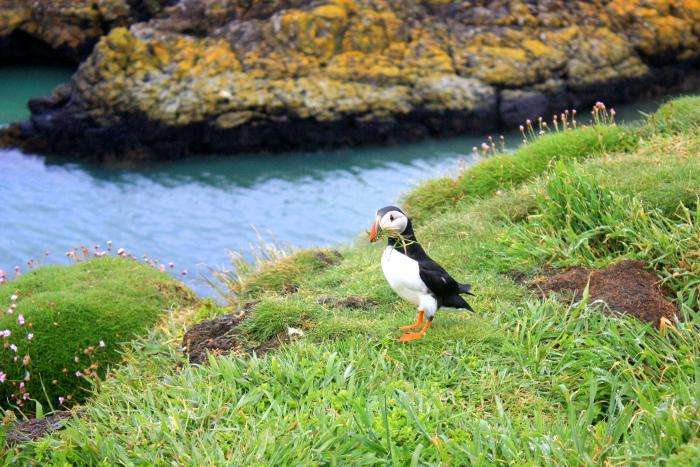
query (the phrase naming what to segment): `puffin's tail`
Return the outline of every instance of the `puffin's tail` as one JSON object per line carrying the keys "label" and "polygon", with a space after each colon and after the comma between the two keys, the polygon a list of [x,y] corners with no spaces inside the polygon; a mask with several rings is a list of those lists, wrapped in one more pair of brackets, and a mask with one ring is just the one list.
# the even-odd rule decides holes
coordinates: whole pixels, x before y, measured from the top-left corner
{"label": "puffin's tail", "polygon": [[459,293],[461,294],[465,294],[469,295],[474,296],[474,294],[470,292],[472,287],[471,284],[459,284]]}
{"label": "puffin's tail", "polygon": [[450,295],[452,296],[442,297],[441,300],[440,305],[446,307],[458,309],[465,309],[473,312],[474,311],[470,304],[459,295]]}

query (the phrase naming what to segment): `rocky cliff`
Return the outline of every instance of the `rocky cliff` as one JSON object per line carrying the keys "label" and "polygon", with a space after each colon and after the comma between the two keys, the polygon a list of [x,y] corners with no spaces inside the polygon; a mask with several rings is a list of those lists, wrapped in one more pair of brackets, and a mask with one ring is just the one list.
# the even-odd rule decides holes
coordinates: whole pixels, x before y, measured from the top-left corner
{"label": "rocky cliff", "polygon": [[93,158],[175,158],[187,153],[226,152],[320,146],[373,141],[402,140],[519,123],[522,119],[598,99],[623,100],[657,88],[667,89],[697,75],[700,55],[700,0],[677,2],[662,0],[563,1],[337,0],[182,0],[146,22],[115,28],[100,40],[68,85],[57,89],[51,97],[31,101],[32,119],[6,129],[1,140],[33,150]]}
{"label": "rocky cliff", "polygon": [[115,27],[124,26],[151,18],[168,4],[172,4],[176,0],[4,0],[0,0],[0,60],[4,62],[18,60],[78,62],[88,55],[99,38]]}

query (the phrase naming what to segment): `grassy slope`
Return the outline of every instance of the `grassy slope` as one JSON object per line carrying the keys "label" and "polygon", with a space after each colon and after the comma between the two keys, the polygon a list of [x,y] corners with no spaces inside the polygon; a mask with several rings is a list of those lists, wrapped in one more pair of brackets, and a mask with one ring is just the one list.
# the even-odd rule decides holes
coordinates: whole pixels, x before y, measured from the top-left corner
{"label": "grassy slope", "polygon": [[[611,318],[583,305],[575,306],[553,300],[541,301],[501,274],[493,243],[534,212],[546,181],[528,172],[529,183],[490,197],[491,185],[474,196],[462,196],[455,208],[438,217],[423,217],[418,234],[429,253],[457,276],[474,284],[476,314],[441,310],[426,338],[405,346],[397,342],[398,326],[414,321],[414,307],[397,299],[386,284],[379,267],[380,247],[367,245],[365,239],[345,250],[342,263],[308,275],[295,295],[264,294],[245,332],[248,339],[263,340],[288,325],[307,326],[307,337],[259,359],[219,358],[206,368],[186,366],[178,370],[180,325],[174,321],[136,344],[122,367],[86,408],[87,418],[72,422],[67,430],[29,446],[21,455],[40,461],[100,462],[174,462],[208,464],[230,458],[241,464],[344,463],[368,464],[567,463],[650,461],[688,461],[700,454],[698,411],[700,360],[700,320],[684,309],[689,321],[662,338],[655,329],[628,318]],[[697,129],[672,128],[686,133],[672,134],[651,127],[633,154],[605,155],[631,149],[628,145],[607,148],[593,161],[578,157],[571,171],[595,175],[603,187],[638,197],[646,204],[674,213],[679,198],[694,204],[700,179]],[[317,303],[320,295],[361,295],[375,300],[379,306],[370,310],[339,309]]]}

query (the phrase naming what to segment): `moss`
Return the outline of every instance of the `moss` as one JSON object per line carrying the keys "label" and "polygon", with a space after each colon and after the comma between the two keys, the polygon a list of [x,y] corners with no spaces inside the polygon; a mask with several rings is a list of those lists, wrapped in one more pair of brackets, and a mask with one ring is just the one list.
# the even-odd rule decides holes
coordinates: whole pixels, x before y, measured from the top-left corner
{"label": "moss", "polygon": [[[18,295],[13,315],[4,312],[0,318],[0,330],[9,330],[12,334],[3,340],[4,347],[0,352],[0,367],[8,376],[8,381],[0,385],[0,399],[4,403],[20,392],[18,382],[23,380],[26,369],[30,376],[26,388],[31,397],[45,403],[48,395],[49,403],[57,406],[57,398],[72,396],[72,401],[81,401],[91,384],[76,375],[77,370],[86,376],[95,375],[103,378],[109,366],[118,362],[120,344],[149,329],[159,320],[165,309],[190,305],[196,301],[194,294],[168,275],[123,258],[100,258],[65,267],[49,266],[28,273],[0,287],[0,302],[4,308],[10,305],[10,295]],[[30,362],[26,367],[22,362],[25,356],[29,356]],[[18,322],[20,314],[25,320],[24,326]],[[16,353],[9,347],[16,344]],[[19,362],[12,362],[16,355]]]}

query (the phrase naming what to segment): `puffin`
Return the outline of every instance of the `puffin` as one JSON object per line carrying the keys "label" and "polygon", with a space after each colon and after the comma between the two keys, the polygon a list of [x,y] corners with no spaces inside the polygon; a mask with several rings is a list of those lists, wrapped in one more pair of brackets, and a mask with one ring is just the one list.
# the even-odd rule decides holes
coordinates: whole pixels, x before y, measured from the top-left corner
{"label": "puffin", "polygon": [[373,243],[377,241],[381,231],[389,231],[388,243],[382,255],[381,264],[384,275],[391,288],[403,299],[417,306],[418,310],[417,320],[414,324],[398,328],[406,332],[398,340],[405,342],[422,338],[428,329],[438,309],[444,307],[474,311],[461,294],[471,295],[471,285],[457,282],[445,269],[428,256],[416,238],[411,221],[407,215],[398,206],[387,206],[378,210],[369,234],[369,240]]}

